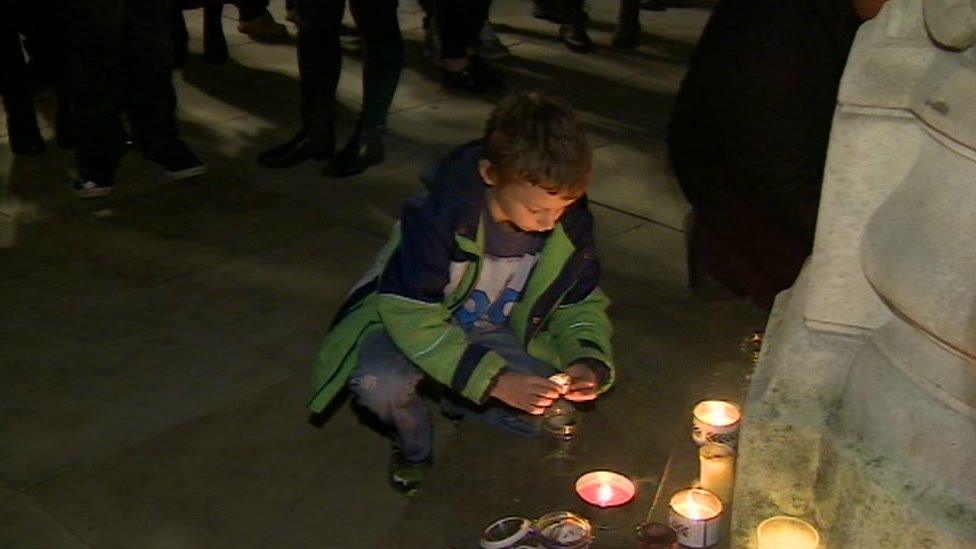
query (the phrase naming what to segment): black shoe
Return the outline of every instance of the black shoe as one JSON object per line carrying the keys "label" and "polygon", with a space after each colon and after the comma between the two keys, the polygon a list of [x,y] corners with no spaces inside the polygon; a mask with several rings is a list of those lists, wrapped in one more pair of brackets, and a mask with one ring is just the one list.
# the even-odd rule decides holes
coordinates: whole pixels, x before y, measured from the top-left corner
{"label": "black shoe", "polygon": [[555,23],[561,23],[561,17],[554,12],[548,9],[536,6],[532,12],[532,16],[535,18],[548,21]]}
{"label": "black shoe", "polygon": [[582,23],[573,25],[560,25],[559,36],[568,49],[576,53],[588,53],[594,50],[593,42],[587,34],[585,24]]}
{"label": "black shoe", "polygon": [[92,198],[109,195],[112,192],[113,186],[112,182],[98,181],[82,175],[72,182],[72,187],[74,192],[78,197],[85,198]]}
{"label": "black shoe", "polygon": [[35,118],[32,111],[29,116],[12,118],[8,117],[7,121],[8,135],[11,150],[14,154],[21,155],[37,154],[42,153],[46,150],[46,147]]}
{"label": "black shoe", "polygon": [[147,159],[161,166],[169,177],[178,180],[185,179],[200,175],[207,171],[203,164],[182,141],[176,140],[162,151],[144,154]]}
{"label": "black shoe", "polygon": [[332,178],[340,178],[355,175],[362,172],[368,167],[382,162],[385,156],[382,140],[382,129],[372,129],[370,130],[357,130],[346,145],[331,160],[324,168],[323,174]]}
{"label": "black shoe", "polygon": [[332,157],[334,153],[334,136],[330,139],[316,139],[309,137],[309,132],[303,128],[292,139],[259,154],[257,158],[258,163],[268,168],[283,168],[290,167],[309,159],[320,160],[326,160]]}
{"label": "black shoe", "polygon": [[483,93],[495,88],[500,87],[501,83],[496,73],[485,64],[473,58],[468,67],[460,71],[449,71],[442,68],[442,84],[445,89],[465,91],[476,93]]}

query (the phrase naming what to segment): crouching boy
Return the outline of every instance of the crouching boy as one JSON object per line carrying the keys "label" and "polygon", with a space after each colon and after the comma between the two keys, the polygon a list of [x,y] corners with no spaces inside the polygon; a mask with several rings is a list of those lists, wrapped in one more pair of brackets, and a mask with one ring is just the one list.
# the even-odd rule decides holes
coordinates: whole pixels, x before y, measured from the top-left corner
{"label": "crouching boy", "polygon": [[[416,391],[418,382],[429,376],[470,404],[466,407],[452,406],[451,415],[469,415],[530,434],[539,428],[520,412],[541,415],[561,394],[569,401],[592,401],[613,382],[607,298],[598,286],[600,271],[585,192],[591,176],[591,149],[572,110],[556,97],[533,92],[510,96],[490,115],[483,139],[457,148],[424,176],[429,193],[407,202],[389,243],[381,250],[376,266],[361,279],[340,310],[313,366],[313,393],[307,405],[314,413],[322,410],[347,382],[361,404],[396,433],[389,479],[398,490],[412,496],[432,461],[431,419]],[[573,379],[567,390],[547,377],[563,371]]]}

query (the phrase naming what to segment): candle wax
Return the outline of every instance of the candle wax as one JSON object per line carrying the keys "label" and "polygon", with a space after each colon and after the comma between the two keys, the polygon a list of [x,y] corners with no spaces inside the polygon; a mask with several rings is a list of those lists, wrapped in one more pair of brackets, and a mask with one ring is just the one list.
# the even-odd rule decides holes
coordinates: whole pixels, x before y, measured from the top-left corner
{"label": "candle wax", "polygon": [[608,471],[597,471],[585,474],[578,479],[576,485],[577,494],[588,503],[602,508],[622,505],[632,500],[635,496],[636,488],[633,482],[621,475]]}

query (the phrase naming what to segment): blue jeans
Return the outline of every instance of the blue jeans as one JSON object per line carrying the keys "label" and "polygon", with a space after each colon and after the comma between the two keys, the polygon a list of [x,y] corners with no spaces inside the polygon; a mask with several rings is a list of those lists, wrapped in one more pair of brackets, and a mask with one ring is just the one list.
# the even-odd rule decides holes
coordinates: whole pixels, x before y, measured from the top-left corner
{"label": "blue jeans", "polygon": [[[358,363],[351,375],[349,385],[361,405],[376,415],[380,421],[396,430],[396,445],[408,461],[421,461],[430,457],[432,450],[432,437],[431,422],[428,410],[416,391],[417,383],[426,376],[393,342],[385,330],[380,330],[367,336],[361,345]],[[505,358],[507,369],[547,377],[557,371],[550,365],[529,356],[513,332],[506,326],[489,328],[475,328],[467,332],[469,342],[483,345],[493,350]],[[465,405],[443,402],[452,415],[469,417],[532,436],[538,432],[537,424],[528,421],[516,410],[498,402],[492,402],[483,406]]]}

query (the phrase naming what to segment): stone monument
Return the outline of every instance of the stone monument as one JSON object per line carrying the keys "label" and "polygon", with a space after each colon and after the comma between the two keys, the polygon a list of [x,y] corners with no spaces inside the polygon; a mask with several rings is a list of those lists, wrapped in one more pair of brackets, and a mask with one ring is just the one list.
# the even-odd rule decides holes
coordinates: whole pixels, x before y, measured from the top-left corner
{"label": "stone monument", "polygon": [[814,252],[794,286],[779,296],[768,324],[763,352],[749,392],[741,443],[732,527],[734,547],[755,547],[755,528],[762,519],[779,514],[799,516],[816,525],[829,548],[976,547],[976,46],[976,0],[890,0],[877,17],[860,27],[839,90],[829,147]]}

